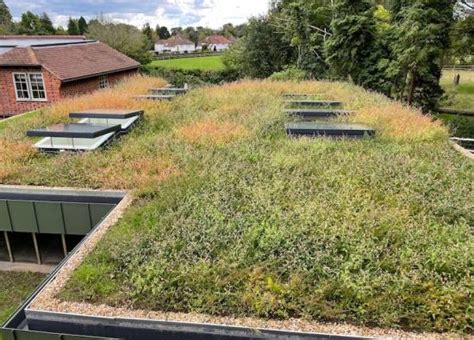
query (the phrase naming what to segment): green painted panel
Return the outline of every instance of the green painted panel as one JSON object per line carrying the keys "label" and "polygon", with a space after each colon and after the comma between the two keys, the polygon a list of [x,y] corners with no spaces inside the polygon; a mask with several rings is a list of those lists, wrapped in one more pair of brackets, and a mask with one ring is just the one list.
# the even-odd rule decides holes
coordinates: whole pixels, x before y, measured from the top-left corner
{"label": "green painted panel", "polygon": [[91,216],[93,227],[97,226],[108,214],[112,209],[114,209],[115,205],[109,204],[91,204],[90,207],[91,212]]}
{"label": "green painted panel", "polygon": [[89,205],[86,203],[63,203],[63,209],[65,225],[66,229],[66,233],[72,235],[86,235],[92,229],[89,210]]}
{"label": "green painted panel", "polygon": [[39,228],[39,232],[45,234],[63,234],[65,231],[62,215],[60,203],[56,202],[35,202],[35,206],[37,215],[37,219]]}
{"label": "green painted panel", "polygon": [[24,201],[8,201],[9,208],[14,232],[38,232],[35,216],[33,204],[32,202]]}
{"label": "green painted panel", "polygon": [[12,231],[12,227],[10,223],[9,215],[7,207],[7,204],[5,200],[0,200],[0,231]]}

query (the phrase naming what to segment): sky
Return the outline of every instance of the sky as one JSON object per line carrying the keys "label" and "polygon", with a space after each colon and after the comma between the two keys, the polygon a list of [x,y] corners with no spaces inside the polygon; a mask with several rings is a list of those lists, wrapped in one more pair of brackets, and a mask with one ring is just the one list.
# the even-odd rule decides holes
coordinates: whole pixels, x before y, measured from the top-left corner
{"label": "sky", "polygon": [[148,22],[154,28],[157,24],[170,28],[180,26],[205,26],[213,28],[219,28],[226,23],[240,24],[245,22],[249,17],[264,14],[268,8],[269,0],[138,0],[134,1],[126,0],[5,0],[15,20],[19,20],[22,13],[29,10],[37,14],[44,12],[48,13],[55,25],[67,26],[69,16],[76,17],[83,16],[87,19],[91,19],[101,14],[116,22],[126,23],[141,27]]}

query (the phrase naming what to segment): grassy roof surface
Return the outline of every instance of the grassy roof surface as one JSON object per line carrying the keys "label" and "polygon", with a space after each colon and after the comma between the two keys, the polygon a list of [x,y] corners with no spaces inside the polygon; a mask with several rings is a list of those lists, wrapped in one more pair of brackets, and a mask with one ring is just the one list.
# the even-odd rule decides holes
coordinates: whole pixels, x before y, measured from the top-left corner
{"label": "grassy roof surface", "polygon": [[[136,102],[129,97],[160,85],[160,79],[136,78],[115,89],[67,101],[49,109],[0,124],[0,179],[2,183],[59,186],[132,189],[138,199],[71,278],[60,297],[67,301],[85,301],[116,306],[154,310],[268,318],[346,321],[362,324],[423,330],[472,332],[472,316],[469,312],[471,298],[474,209],[474,163],[451,149],[446,129],[426,116],[383,97],[344,83],[314,82],[291,83],[247,81],[223,86],[197,89],[171,102]],[[144,106],[146,119],[136,129],[106,150],[80,154],[43,155],[31,150],[32,140],[24,136],[27,129],[65,120],[68,111],[99,107],[134,108]],[[284,114],[281,93],[318,93],[320,98],[343,101],[357,114],[343,119],[363,123],[378,129],[375,140],[288,139],[282,126],[291,119]]]}

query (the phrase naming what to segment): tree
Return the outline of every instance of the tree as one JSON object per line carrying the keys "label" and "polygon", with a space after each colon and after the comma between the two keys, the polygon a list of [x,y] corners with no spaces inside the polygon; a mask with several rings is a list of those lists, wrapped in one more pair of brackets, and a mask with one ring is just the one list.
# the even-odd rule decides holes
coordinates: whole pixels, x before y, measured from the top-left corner
{"label": "tree", "polygon": [[0,34],[8,34],[12,32],[14,28],[13,26],[12,17],[8,7],[6,5],[3,0],[0,0]]}
{"label": "tree", "polygon": [[175,36],[180,35],[182,34],[183,30],[181,27],[175,27],[171,29],[171,36]]}
{"label": "tree", "polygon": [[108,22],[104,19],[98,20],[97,19],[89,21],[89,31],[87,35],[88,38],[95,39],[105,43],[115,49],[140,62],[145,64],[151,61],[151,56],[148,48],[146,39],[142,33],[137,27],[125,24],[117,24]]}
{"label": "tree", "polygon": [[77,20],[70,17],[68,23],[67,31],[69,35],[79,35],[80,33],[78,25],[78,21]]}
{"label": "tree", "polygon": [[327,61],[331,67],[336,76],[344,78],[351,77],[357,85],[364,82],[365,71],[369,65],[367,63],[374,48],[376,27],[374,15],[374,5],[370,1],[364,0],[353,1],[345,0],[340,0],[336,6],[336,15],[331,25],[332,29],[332,34],[327,41],[326,45]]}
{"label": "tree", "polygon": [[232,63],[234,68],[240,69],[243,75],[258,78],[264,78],[269,76],[275,72],[283,70],[285,66],[287,66],[291,60],[292,50],[283,43],[283,37],[270,22],[268,17],[250,18],[247,34],[239,43],[235,44],[226,52],[228,63]]}
{"label": "tree", "polygon": [[451,43],[452,47],[450,53],[455,57],[462,61],[466,58],[474,55],[474,15],[470,15],[464,18],[460,18],[456,23],[451,33]]}
{"label": "tree", "polygon": [[186,38],[190,40],[196,45],[199,43],[199,35],[195,28],[193,27],[189,27],[185,28],[183,33]]}
{"label": "tree", "polygon": [[83,16],[81,16],[78,21],[78,27],[79,33],[80,35],[84,35],[88,30],[88,26],[87,22]]}
{"label": "tree", "polygon": [[150,50],[153,48],[154,42],[153,31],[150,26],[149,23],[147,23],[143,26],[142,31],[142,33],[146,42],[147,49]]}
{"label": "tree", "polygon": [[0,0],[0,26],[7,28],[9,28],[12,24],[12,17],[9,9],[4,2],[4,0]]}
{"label": "tree", "polygon": [[157,31],[157,34],[159,38],[164,40],[169,39],[171,35],[167,27],[165,26],[161,26],[163,27],[159,27],[159,31]]}
{"label": "tree", "polygon": [[56,31],[51,20],[47,14],[48,13],[43,13],[39,18],[39,25],[38,29],[37,34],[48,35],[54,35]]}
{"label": "tree", "polygon": [[391,45],[393,59],[387,73],[393,80],[396,97],[407,102],[418,106],[427,111],[435,107],[443,92],[439,84],[444,55],[449,46],[449,31],[454,21],[454,0],[417,0],[412,2],[406,1],[395,1],[394,13],[394,20],[393,41]]}
{"label": "tree", "polygon": [[18,30],[20,34],[37,34],[38,31],[41,25],[40,24],[40,18],[36,15],[30,11],[26,11],[28,12],[23,13],[21,17],[21,20],[18,26]]}

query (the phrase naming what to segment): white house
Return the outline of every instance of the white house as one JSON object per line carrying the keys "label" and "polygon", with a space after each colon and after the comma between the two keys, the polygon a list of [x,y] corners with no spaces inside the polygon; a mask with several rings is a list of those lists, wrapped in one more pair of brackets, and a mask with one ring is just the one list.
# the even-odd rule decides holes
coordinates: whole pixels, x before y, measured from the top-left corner
{"label": "white house", "polygon": [[230,46],[232,42],[228,39],[225,37],[221,35],[211,35],[205,39],[203,45],[207,46],[207,50],[217,52],[226,50]]}
{"label": "white house", "polygon": [[186,53],[195,52],[196,48],[195,43],[191,41],[180,36],[174,36],[166,40],[158,40],[155,44],[155,52],[158,53],[168,52],[177,53]]}

